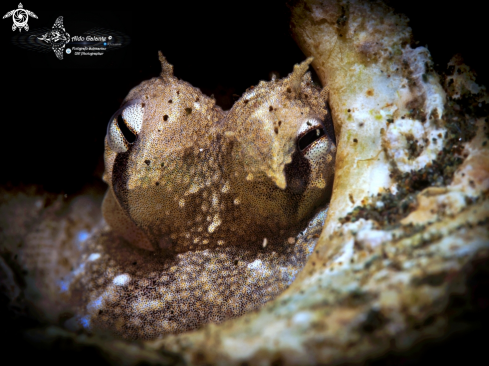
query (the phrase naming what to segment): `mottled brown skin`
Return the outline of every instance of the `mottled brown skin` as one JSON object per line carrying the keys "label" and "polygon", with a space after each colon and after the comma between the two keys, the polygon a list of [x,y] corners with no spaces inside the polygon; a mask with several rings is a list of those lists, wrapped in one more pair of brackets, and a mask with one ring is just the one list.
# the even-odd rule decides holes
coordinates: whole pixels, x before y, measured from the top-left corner
{"label": "mottled brown skin", "polygon": [[[74,270],[67,298],[75,305],[77,322],[89,329],[109,329],[127,338],[154,338],[166,333],[175,333],[194,329],[208,322],[219,322],[258,308],[282,292],[293,280],[305,263],[319,235],[325,216],[324,208],[328,201],[332,184],[335,156],[332,126],[326,102],[327,91],[315,87],[306,71],[311,60],[295,66],[294,72],[285,79],[263,82],[247,91],[228,113],[223,111],[197,89],[173,76],[172,68],[160,54],[163,71],[160,77],[144,82],[129,93],[122,107],[109,124],[106,142],[104,180],[110,185],[103,206],[103,214],[111,229],[91,238],[79,267]],[[123,123],[133,134],[120,131]]]}
{"label": "mottled brown skin", "polygon": [[[246,92],[227,114],[215,105],[215,101],[187,83],[179,80],[172,75],[172,68],[162,57],[163,71],[160,77],[144,82],[130,92],[124,102],[130,104],[136,102],[142,105],[143,123],[134,143],[127,145],[127,151],[115,153],[108,137],[106,143],[106,171],[104,179],[110,186],[104,205],[104,215],[109,225],[134,244],[142,248],[167,253],[234,245],[262,245],[265,238],[272,244],[295,232],[319,205],[327,203],[333,180],[335,145],[322,124],[329,121],[326,108],[325,94],[312,84],[309,74],[304,75],[310,61],[303,63],[288,78],[264,82]],[[320,128],[324,134],[302,152],[298,147],[299,134]]]}

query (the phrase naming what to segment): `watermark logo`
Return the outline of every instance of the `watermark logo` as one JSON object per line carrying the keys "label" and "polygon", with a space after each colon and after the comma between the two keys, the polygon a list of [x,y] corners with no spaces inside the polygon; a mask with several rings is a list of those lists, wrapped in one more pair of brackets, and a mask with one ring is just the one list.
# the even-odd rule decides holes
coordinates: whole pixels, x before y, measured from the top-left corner
{"label": "watermark logo", "polygon": [[58,59],[63,60],[63,54],[66,44],[70,42],[70,36],[65,30],[63,23],[63,17],[61,16],[56,19],[56,20],[51,31],[45,33],[42,37],[38,37],[38,39],[50,44]]}
{"label": "watermark logo", "polygon": [[3,16],[3,20],[4,19],[8,17],[12,17],[13,19],[13,23],[12,30],[14,31],[18,28],[20,33],[20,31],[24,28],[27,32],[29,29],[29,27],[27,23],[28,21],[29,16],[30,16],[37,19],[39,17],[32,12],[28,10],[24,9],[22,3],[19,3],[18,8],[8,12],[8,13]]}
{"label": "watermark logo", "polygon": [[[53,26],[42,27],[24,32],[15,32],[12,38],[12,43],[17,46],[32,51],[52,54],[53,50],[58,61],[59,60],[89,56],[103,56],[108,52],[118,50],[130,44],[130,38],[121,32],[96,26],[91,28],[79,35],[71,35],[66,32],[64,24],[64,17],[60,16],[56,18]],[[115,58],[110,56],[104,61],[106,65],[113,65]],[[71,61],[73,65],[80,65],[79,60],[74,60],[75,64]],[[14,11],[7,13],[12,15]],[[23,23],[21,27],[26,27]]]}

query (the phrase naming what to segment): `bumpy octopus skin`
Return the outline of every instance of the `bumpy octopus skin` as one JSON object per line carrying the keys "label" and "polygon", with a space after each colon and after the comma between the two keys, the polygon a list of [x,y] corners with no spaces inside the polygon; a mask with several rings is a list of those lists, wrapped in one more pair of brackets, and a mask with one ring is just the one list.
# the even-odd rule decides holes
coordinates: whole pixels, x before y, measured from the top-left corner
{"label": "bumpy octopus skin", "polygon": [[110,228],[89,240],[87,250],[73,276],[68,294],[77,311],[77,322],[89,329],[109,329],[126,338],[154,338],[164,334],[191,330],[209,322],[219,322],[258,308],[282,292],[304,265],[320,232],[332,186],[336,150],[333,127],[327,103],[327,90],[314,86],[307,69],[312,58],[295,67],[293,73],[281,80],[263,81],[247,90],[229,111],[225,112],[199,90],[173,76],[173,68],[160,53],[162,76],[144,82],[130,91],[123,104],[110,121],[105,142],[105,167],[104,180],[109,186],[102,208],[104,217]]}

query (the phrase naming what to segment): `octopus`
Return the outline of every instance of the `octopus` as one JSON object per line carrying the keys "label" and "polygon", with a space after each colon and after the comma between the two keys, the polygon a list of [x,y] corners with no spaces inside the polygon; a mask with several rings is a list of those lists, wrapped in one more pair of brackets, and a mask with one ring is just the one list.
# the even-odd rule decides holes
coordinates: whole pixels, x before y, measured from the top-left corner
{"label": "octopus", "polygon": [[323,224],[333,182],[336,147],[333,126],[327,101],[328,89],[316,87],[307,71],[311,58],[296,66],[288,77],[260,83],[248,89],[229,111],[224,111],[198,89],[173,76],[173,68],[160,53],[161,76],[144,82],[130,91],[120,108],[110,120],[105,141],[105,172],[103,178],[109,187],[102,205],[102,213],[109,227],[90,238],[77,268],[66,278],[64,295],[76,310],[71,323],[89,330],[108,330],[128,339],[149,339],[195,329],[209,322],[219,323],[260,307],[286,289],[304,265],[316,242]]}

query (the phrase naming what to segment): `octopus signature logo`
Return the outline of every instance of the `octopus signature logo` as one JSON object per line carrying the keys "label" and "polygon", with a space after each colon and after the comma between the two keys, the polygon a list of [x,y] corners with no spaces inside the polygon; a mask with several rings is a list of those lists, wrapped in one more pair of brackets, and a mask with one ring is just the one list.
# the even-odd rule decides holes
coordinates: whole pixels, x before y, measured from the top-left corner
{"label": "octopus signature logo", "polygon": [[61,16],[56,19],[56,20],[51,31],[48,32],[41,37],[38,37],[38,39],[50,44],[58,59],[63,60],[63,53],[65,46],[70,40],[70,36],[65,30],[63,23],[63,17]]}
{"label": "octopus signature logo", "polygon": [[27,32],[29,29],[29,27],[27,23],[28,21],[29,16],[30,16],[37,19],[39,17],[32,12],[28,10],[24,9],[22,3],[19,3],[18,8],[8,12],[8,13],[3,16],[3,19],[12,16],[14,24],[13,23],[12,30],[14,31],[18,28],[20,33],[23,27]]}

